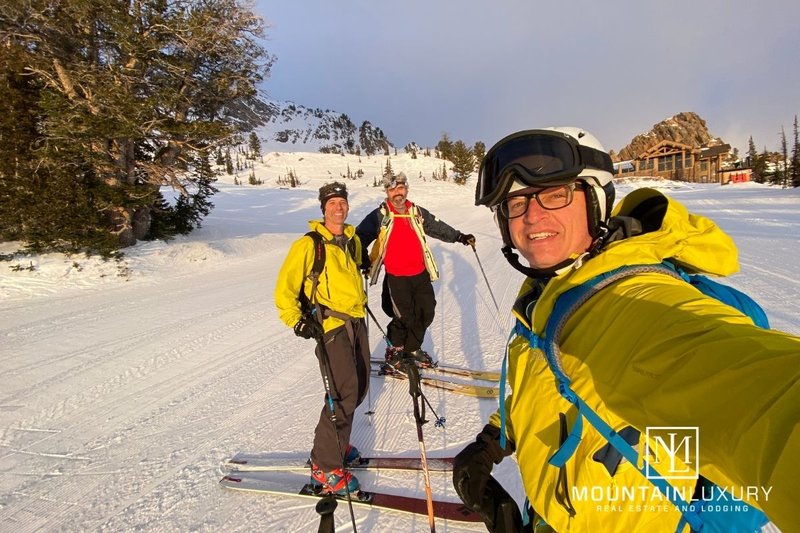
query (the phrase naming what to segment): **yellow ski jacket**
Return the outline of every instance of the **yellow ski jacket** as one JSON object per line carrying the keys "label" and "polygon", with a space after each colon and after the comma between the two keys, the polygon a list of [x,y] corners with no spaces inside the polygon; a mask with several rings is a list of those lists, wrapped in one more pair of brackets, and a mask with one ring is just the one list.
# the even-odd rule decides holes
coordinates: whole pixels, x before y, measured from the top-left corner
{"label": "yellow ski jacket", "polygon": [[[654,273],[631,276],[614,283],[584,303],[566,324],[560,342],[564,372],[572,379],[572,389],[618,433],[628,426],[641,432],[638,450],[641,457],[647,427],[698,427],[700,474],[746,501],[720,503],[754,505],[786,532],[800,527],[800,508],[796,490],[800,467],[800,338],[754,326],[749,318],[677,279]],[[531,348],[527,338],[518,335],[510,342],[508,383],[512,393],[505,399],[506,433],[514,445],[525,490],[536,512],[556,531],[674,532],[682,515],[632,464],[622,461],[613,473],[601,462],[606,441],[590,424],[584,424],[582,441],[564,467],[569,500],[559,495],[559,469],[547,463],[564,437],[559,415],[566,415],[566,428],[571,428],[578,412],[556,389],[554,376],[540,350]],[[532,310],[518,311],[536,282],[528,278],[521,288],[515,314],[525,327],[541,337],[558,295],[596,276],[627,264],[657,264],[668,258],[689,272],[729,276],[738,269],[737,251],[731,239],[707,218],[690,214],[680,203],[669,199],[660,225],[643,234],[611,243],[597,256],[549,281]],[[664,195],[649,188],[631,192],[615,209],[615,215],[627,216],[647,201]],[[670,482],[690,500],[696,479],[677,479]],[[500,428],[497,412],[489,422]],[[649,455],[658,443],[650,439]]]}
{"label": "yellow ski jacket", "polygon": [[[361,245],[353,226],[345,224],[344,234],[347,238],[355,240],[355,258],[348,252],[332,242],[333,236],[320,220],[311,220],[309,224],[310,229],[322,235],[325,243],[326,260],[323,270],[319,277],[315,298],[311,297],[312,282],[309,277],[314,261],[314,242],[311,237],[305,235],[294,242],[279,272],[274,293],[275,303],[282,321],[290,327],[294,327],[302,315],[299,297],[301,288],[310,301],[316,301],[324,307],[354,318],[364,318],[367,299],[359,269],[361,257]],[[323,322],[324,331],[330,331],[344,324],[342,319],[329,315]]]}

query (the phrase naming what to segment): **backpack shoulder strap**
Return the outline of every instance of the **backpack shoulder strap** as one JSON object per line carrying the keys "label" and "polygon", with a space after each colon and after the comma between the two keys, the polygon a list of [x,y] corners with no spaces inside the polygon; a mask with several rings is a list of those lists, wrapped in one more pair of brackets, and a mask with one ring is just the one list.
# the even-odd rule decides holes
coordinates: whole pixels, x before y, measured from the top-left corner
{"label": "backpack shoulder strap", "polygon": [[316,297],[315,297],[317,289],[319,277],[323,270],[326,258],[325,244],[322,236],[318,233],[314,231],[309,231],[304,235],[312,239],[314,247],[314,257],[311,270],[307,277],[310,278],[312,283],[310,293],[310,298],[305,293],[301,285],[298,297],[300,303],[301,311],[305,314],[313,314],[317,306]]}
{"label": "backpack shoulder strap", "polygon": [[762,307],[747,294],[735,288],[712,279],[704,275],[698,274],[687,274],[682,270],[668,261],[664,261],[665,266],[675,270],[686,281],[706,295],[715,299],[740,311],[752,319],[755,325],[764,329],[770,328],[768,317]]}
{"label": "backpack shoulder strap", "polygon": [[310,276],[318,277],[322,273],[326,258],[326,252],[323,237],[315,231],[308,231],[305,235],[311,238],[314,243],[314,260],[310,274]]}

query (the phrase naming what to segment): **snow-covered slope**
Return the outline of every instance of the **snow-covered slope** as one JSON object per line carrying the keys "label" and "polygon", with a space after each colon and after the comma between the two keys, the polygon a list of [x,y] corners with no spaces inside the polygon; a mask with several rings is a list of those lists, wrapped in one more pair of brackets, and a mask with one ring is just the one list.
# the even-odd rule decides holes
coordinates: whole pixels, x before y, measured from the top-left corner
{"label": "snow-covered slope", "polygon": [[[227,492],[217,486],[220,462],[238,450],[307,453],[324,395],[311,342],[299,339],[279,321],[271,298],[277,272],[290,243],[306,230],[306,220],[320,216],[317,186],[361,165],[365,177],[347,182],[351,192],[350,222],[356,223],[382,199],[382,189],[370,186],[387,159],[274,153],[254,169],[264,186],[234,185],[232,176],[221,180],[213,211],[199,231],[168,243],[142,243],[128,250],[121,263],[55,255],[18,258],[0,265],[0,531],[315,531],[318,517],[307,501]],[[800,334],[797,236],[800,232],[800,191],[754,186],[693,186],[650,181],[620,185],[620,195],[643,184],[666,189],[695,211],[712,216],[740,245],[742,272],[729,280],[762,302],[775,327]],[[443,363],[498,370],[509,318],[498,316],[471,248],[431,240],[443,277],[436,283],[437,315],[424,346]],[[411,180],[410,197],[452,225],[477,236],[477,252],[501,308],[508,310],[521,279],[499,255],[500,240],[488,209],[473,207],[473,188],[428,179],[441,160],[392,156],[393,168],[406,171]],[[418,456],[418,444],[407,384],[373,378],[370,396],[357,413],[352,440],[363,452]],[[494,401],[473,399],[425,390],[432,405],[447,421],[445,428],[423,427],[428,453],[433,457],[453,454],[473,438],[496,406]],[[427,518],[356,509],[359,531],[428,531]],[[365,485],[379,483],[392,493],[425,496],[422,475],[365,473],[359,476]],[[522,499],[512,459],[496,467],[497,477]],[[433,492],[438,499],[457,500],[447,474],[432,474]],[[300,189],[281,189],[273,180],[289,167],[301,177]],[[483,531],[483,526],[436,522],[439,532]],[[369,323],[373,355],[380,356],[385,347],[377,327]],[[336,515],[337,531],[351,530],[347,505],[340,505]],[[380,288],[369,289],[371,306],[386,327],[379,303]]]}

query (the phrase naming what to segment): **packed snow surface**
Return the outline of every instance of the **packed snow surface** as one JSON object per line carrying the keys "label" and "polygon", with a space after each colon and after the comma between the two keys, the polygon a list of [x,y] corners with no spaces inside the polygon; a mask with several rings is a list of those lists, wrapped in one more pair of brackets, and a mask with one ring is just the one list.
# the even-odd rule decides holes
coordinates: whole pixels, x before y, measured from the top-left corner
{"label": "packed snow surface", "polygon": [[[219,488],[220,464],[237,451],[307,454],[324,397],[312,342],[299,339],[278,318],[272,299],[277,273],[290,244],[307,230],[307,220],[320,217],[317,187],[361,168],[363,177],[346,182],[351,192],[349,222],[356,224],[383,199],[382,188],[372,187],[388,157],[362,158],[302,153],[270,154],[253,169],[264,185],[235,185],[231,176],[220,177],[214,210],[198,232],[167,242],[144,242],[128,249],[120,262],[56,254],[12,257],[16,243],[0,244],[0,414],[0,530],[18,533],[38,531],[316,531],[319,517],[307,500],[232,492]],[[488,209],[474,207],[474,176],[466,187],[430,179],[442,160],[404,155],[390,157],[394,170],[404,170],[411,180],[410,198],[458,229],[477,236],[477,257],[470,247],[430,240],[443,277],[435,284],[437,314],[423,347],[443,364],[499,370],[510,321],[508,312],[522,278],[501,257],[499,235]],[[800,282],[796,272],[800,250],[800,191],[752,184],[726,186],[681,184],[649,180],[629,180],[618,185],[618,197],[639,186],[658,187],[687,205],[691,211],[708,216],[733,236],[740,250],[741,272],[728,281],[750,294],[764,306],[775,328],[800,335]],[[415,457],[420,453],[407,383],[373,377],[369,397],[357,412],[351,440],[363,453]],[[463,397],[426,388],[427,397],[438,415],[447,419],[444,429],[425,424],[425,443],[429,457],[452,456],[475,437],[496,407],[496,401]],[[428,531],[427,517],[356,508],[358,531]],[[367,472],[358,474],[363,486],[425,498],[423,476],[415,473]],[[495,468],[496,475],[519,499],[523,498],[513,458]],[[432,491],[437,499],[457,501],[449,474],[431,473]],[[483,525],[437,521],[438,532],[484,531]],[[386,346],[377,325],[369,323],[373,357],[381,357]],[[291,168],[302,179],[299,188],[282,189],[275,180]],[[385,328],[379,285],[369,289],[370,305]],[[345,502],[336,511],[337,532],[353,529]],[[497,314],[481,266],[503,313]],[[239,172],[238,181],[247,183],[247,172]]]}

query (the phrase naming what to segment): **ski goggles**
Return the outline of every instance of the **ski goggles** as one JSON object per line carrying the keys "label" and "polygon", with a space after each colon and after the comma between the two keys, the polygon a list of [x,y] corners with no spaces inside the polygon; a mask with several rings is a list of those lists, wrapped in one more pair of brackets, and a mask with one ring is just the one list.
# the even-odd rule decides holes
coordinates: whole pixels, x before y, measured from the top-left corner
{"label": "ski goggles", "polygon": [[529,186],[543,186],[564,184],[572,181],[587,168],[613,173],[613,166],[610,156],[605,152],[586,146],[580,145],[575,138],[561,132],[549,130],[526,130],[509,135],[498,142],[488,151],[481,164],[476,190],[475,205],[495,206],[504,198],[515,179]]}

